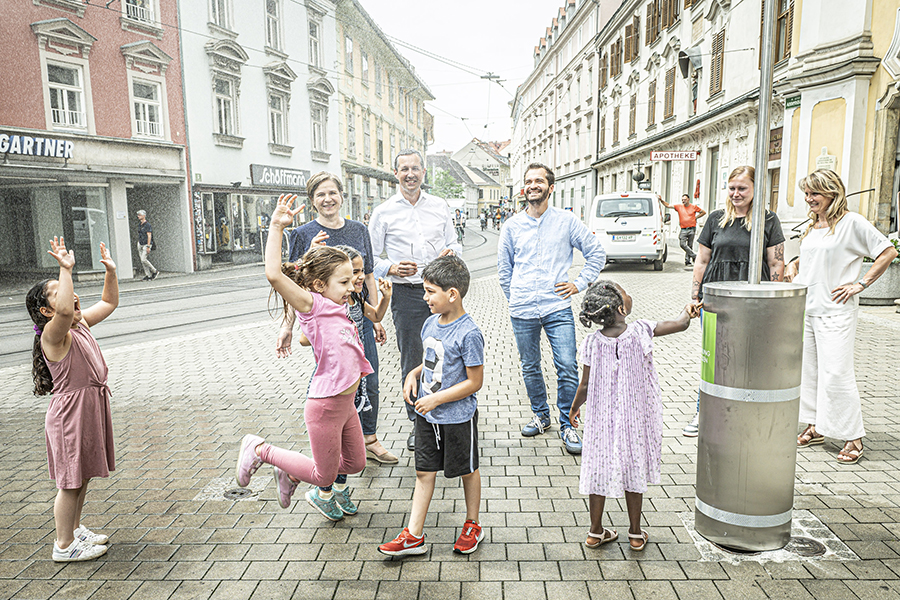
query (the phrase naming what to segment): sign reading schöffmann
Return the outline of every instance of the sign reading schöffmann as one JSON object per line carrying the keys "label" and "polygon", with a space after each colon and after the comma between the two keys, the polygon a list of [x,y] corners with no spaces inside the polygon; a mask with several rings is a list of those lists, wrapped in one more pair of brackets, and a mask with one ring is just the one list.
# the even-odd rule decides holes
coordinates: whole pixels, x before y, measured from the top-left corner
{"label": "sign reading sch\u00f6ffmann", "polygon": [[695,151],[651,151],[651,161],[692,161],[697,160],[699,152]]}
{"label": "sign reading sch\u00f6ffmann", "polygon": [[305,191],[306,184],[311,172],[307,170],[298,170],[266,165],[250,164],[251,178],[251,182],[253,186],[287,188],[297,188]]}

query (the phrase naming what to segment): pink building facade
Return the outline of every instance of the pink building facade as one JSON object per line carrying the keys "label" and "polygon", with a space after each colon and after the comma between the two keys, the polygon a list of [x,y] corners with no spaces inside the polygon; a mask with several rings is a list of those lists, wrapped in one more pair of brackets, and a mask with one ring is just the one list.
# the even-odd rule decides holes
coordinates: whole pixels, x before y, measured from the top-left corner
{"label": "pink building facade", "polygon": [[62,234],[77,255],[76,277],[89,278],[103,272],[99,259],[99,242],[107,243],[118,265],[120,278],[130,278],[140,266],[137,250],[137,210],[146,210],[158,248],[150,257],[160,271],[191,272],[193,260],[182,81],[176,0],[124,0],[87,4],[79,0],[33,0],[1,3],[0,10],[0,78],[5,88],[0,97],[0,283],[54,274],[56,262],[46,254],[48,238]]}

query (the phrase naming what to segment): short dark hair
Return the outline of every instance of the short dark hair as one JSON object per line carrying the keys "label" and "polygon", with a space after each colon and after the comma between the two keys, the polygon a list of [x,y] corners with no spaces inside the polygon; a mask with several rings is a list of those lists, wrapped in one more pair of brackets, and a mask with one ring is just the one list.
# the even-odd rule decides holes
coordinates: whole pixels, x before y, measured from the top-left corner
{"label": "short dark hair", "polygon": [[399,171],[399,158],[402,156],[407,156],[414,155],[418,157],[422,168],[425,169],[425,162],[421,152],[415,149],[411,148],[401,150],[395,157],[394,160],[394,171]]}
{"label": "short dark hair", "polygon": [[552,170],[547,166],[541,163],[536,162],[532,162],[526,167],[525,171],[526,175],[528,171],[535,169],[542,169],[545,171],[547,179],[549,185],[554,185],[555,181],[555,176]]}
{"label": "short dark hair", "polygon": [[470,273],[465,263],[460,257],[453,255],[439,257],[428,264],[422,274],[423,280],[439,287],[445,291],[455,287],[459,292],[461,297],[464,298],[469,288],[470,280]]}

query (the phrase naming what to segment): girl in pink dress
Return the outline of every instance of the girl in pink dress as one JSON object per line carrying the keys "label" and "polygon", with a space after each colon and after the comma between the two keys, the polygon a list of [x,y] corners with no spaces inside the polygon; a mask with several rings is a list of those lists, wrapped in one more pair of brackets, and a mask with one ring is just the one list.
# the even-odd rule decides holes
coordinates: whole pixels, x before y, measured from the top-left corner
{"label": "girl in pink dress", "polygon": [[54,506],[56,534],[52,555],[54,562],[88,561],[106,553],[108,536],[92,532],[80,523],[88,483],[92,477],[107,477],[115,468],[113,434],[107,380],[108,369],[90,328],[110,315],[118,305],[118,288],[115,265],[104,244],[100,244],[101,262],[106,268],[104,287],[100,301],[82,311],[79,298],[73,289],[72,272],[75,262],[74,252],[66,250],[64,238],[52,239],[50,253],[60,265],[59,278],[46,280],[34,285],[26,296],[26,307],[34,323],[33,374],[36,395],[53,394],[47,410],[45,425],[50,477],[56,480],[58,491]]}
{"label": "girl in pink dress", "polygon": [[688,305],[675,320],[658,322],[639,320],[628,325],[625,318],[632,310],[632,299],[616,282],[598,281],[587,289],[579,319],[586,328],[598,323],[602,329],[589,335],[582,343],[579,354],[584,370],[569,414],[577,418],[583,405],[587,405],[579,492],[589,495],[591,526],[585,545],[592,549],[619,538],[616,531],[603,528],[601,522],[606,497],[625,497],[630,523],[628,535],[632,551],[643,551],[649,535],[641,528],[642,495],[650,483],[660,483],[660,473],[662,432],[662,407],[657,375],[652,356],[652,338],[686,330],[692,318],[699,316],[699,305]]}
{"label": "girl in pink dress", "polygon": [[347,303],[355,289],[352,264],[347,254],[333,247],[312,247],[296,265],[283,265],[281,261],[281,242],[283,230],[303,208],[290,209],[297,195],[282,195],[271,218],[269,236],[265,252],[265,273],[272,287],[297,314],[301,330],[312,346],[317,366],[309,387],[304,415],[310,441],[311,457],[268,444],[260,436],[248,434],[241,441],[236,468],[236,479],[241,488],[249,485],[251,477],[263,463],[272,464],[280,506],[288,508],[298,482],[316,485],[306,495],[307,502],[328,519],[335,521],[356,513],[356,506],[351,502],[345,476],[364,470],[366,454],[362,430],[353,399],[362,377],[374,372],[367,360],[355,325],[349,316]]}

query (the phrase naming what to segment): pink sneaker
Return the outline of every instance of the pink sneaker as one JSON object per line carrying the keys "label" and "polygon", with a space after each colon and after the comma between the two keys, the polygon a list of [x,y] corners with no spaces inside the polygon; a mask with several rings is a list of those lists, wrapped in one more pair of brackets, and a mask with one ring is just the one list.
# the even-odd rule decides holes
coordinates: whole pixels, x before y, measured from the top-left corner
{"label": "pink sneaker", "polygon": [[279,503],[281,507],[286,509],[290,507],[292,500],[292,496],[297,487],[298,483],[291,480],[287,473],[276,467],[273,467],[273,472]]}
{"label": "pink sneaker", "polygon": [[256,455],[255,450],[260,444],[264,443],[264,439],[256,435],[246,434],[242,440],[236,466],[236,481],[240,487],[247,487],[252,476],[264,462]]}

